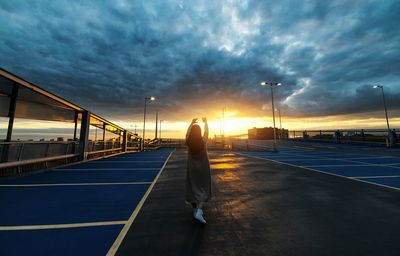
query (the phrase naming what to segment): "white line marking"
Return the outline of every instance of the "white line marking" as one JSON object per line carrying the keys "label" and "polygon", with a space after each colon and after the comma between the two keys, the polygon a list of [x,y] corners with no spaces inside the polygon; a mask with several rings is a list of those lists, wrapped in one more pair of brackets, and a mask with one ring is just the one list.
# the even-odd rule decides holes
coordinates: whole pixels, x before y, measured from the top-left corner
{"label": "white line marking", "polygon": [[175,151],[175,148],[169,155],[156,177],[140,201],[130,217],[111,247],[106,255],[109,256],[114,256],[131,226],[145,202],[147,198],[157,181],[159,177],[163,171],[167,163],[172,155]]}
{"label": "white line marking", "polygon": [[157,170],[158,172],[159,168],[73,168],[69,169],[57,169],[51,170],[56,172],[59,171],[99,171],[97,170],[104,171],[112,171],[116,170],[129,171],[137,170],[142,171]]}
{"label": "white line marking", "polygon": [[395,158],[397,157],[385,156],[380,156],[372,157],[374,156],[369,156],[367,157],[357,157],[343,158],[346,159],[357,159],[355,160],[360,159],[386,159],[391,158]]}
{"label": "white line marking", "polygon": [[116,182],[112,183],[60,183],[50,184],[46,183],[42,184],[0,184],[0,187],[40,187],[59,186],[89,186],[108,185],[136,185],[151,184],[151,182]]}
{"label": "white line marking", "polygon": [[388,166],[384,164],[377,164],[360,161],[352,160],[342,160],[345,161],[361,164],[365,164],[369,166],[382,167],[398,168],[400,168],[400,167],[396,166]]}
{"label": "white line marking", "polygon": [[319,148],[323,148],[336,149],[336,147],[330,146],[325,146],[317,145],[319,146],[315,145],[314,146]]}
{"label": "white line marking", "polygon": [[[363,154],[361,155],[365,155],[368,160],[369,156],[370,158],[383,157],[390,157],[388,158],[395,157],[395,158],[398,156],[392,156],[380,155],[380,156],[369,154]],[[364,150],[375,151],[380,149],[372,148],[357,147],[354,149],[362,149]],[[289,150],[293,148],[289,146],[279,146],[279,148],[286,148],[284,149],[288,151],[286,152],[298,152],[291,150]],[[336,152],[324,151],[320,152],[323,154],[337,154]],[[348,153],[339,153],[341,154],[348,155],[355,154],[357,153],[346,152]],[[334,148],[338,148],[336,147],[331,147]]]}
{"label": "white line marking", "polygon": [[[310,161],[322,160],[318,158],[291,158],[284,156],[286,157],[276,157],[272,156],[271,159],[275,159],[277,160],[284,159],[286,162],[286,160],[289,161],[307,161],[312,160]],[[269,155],[268,157],[270,157]]]}
{"label": "white line marking", "polygon": [[339,175],[337,174],[326,172],[315,169],[310,168],[302,166],[299,166],[282,162],[276,161],[271,159],[265,158],[250,155],[242,154],[244,153],[234,152],[237,154],[249,157],[251,157],[268,161],[271,161],[277,163],[284,164],[290,166],[304,169],[321,173],[333,176],[349,179],[355,181],[361,182],[374,185],[383,187],[400,191],[400,188],[393,187],[377,183],[365,181],[365,180],[356,179],[351,177]]}
{"label": "white line marking", "polygon": [[362,177],[364,176],[358,177],[352,177],[350,178],[361,179],[378,178],[400,178],[400,175],[392,175],[388,176],[366,176]]}
{"label": "white line marking", "polygon": [[151,156],[134,156],[136,157],[128,156],[115,156],[117,157],[113,157],[113,159],[165,159],[166,156],[153,156],[155,157]]}
{"label": "white line marking", "polygon": [[152,161],[154,160],[148,161],[130,161],[132,160],[126,161],[110,161],[106,160],[102,161],[98,160],[100,161],[92,162],[93,163],[162,163],[165,161]]}
{"label": "white line marking", "polygon": [[[310,160],[314,161],[333,162],[352,162],[350,161],[338,159],[334,159],[320,158],[316,158],[314,159],[287,159],[284,161],[292,161],[290,162],[297,161],[310,161]],[[366,164],[368,164],[367,162]]]}
{"label": "white line marking", "polygon": [[[382,164],[376,164],[359,161],[343,158],[344,159],[339,159],[335,157],[319,156],[314,156],[321,158],[317,160],[330,160],[345,161],[351,163],[361,164],[365,164],[366,166],[385,167],[400,169],[400,166],[394,166]],[[288,157],[289,159],[291,155],[294,156],[304,157],[304,156],[300,154],[293,153],[287,154],[289,153],[282,153],[288,155]],[[296,161],[298,159],[293,159],[293,161]],[[371,156],[372,159],[375,156]],[[267,159],[272,161],[274,161],[271,159]],[[266,156],[265,154],[262,156]],[[298,165],[293,165],[296,166]],[[345,153],[344,155],[346,155]],[[368,157],[367,159],[369,159]],[[278,162],[277,160],[276,162]]]}
{"label": "white line marking", "polygon": [[25,230],[33,230],[54,229],[70,228],[89,227],[100,226],[117,225],[121,225],[126,224],[127,221],[109,221],[105,222],[93,222],[83,223],[63,224],[42,225],[36,225],[16,226],[0,226],[0,231],[6,231]]}
{"label": "white line marking", "polygon": [[300,146],[292,146],[295,148],[299,148],[309,150],[314,150],[316,149],[308,147]]}
{"label": "white line marking", "polygon": [[310,167],[308,168],[315,167],[313,168],[320,167],[343,167],[358,166],[362,166],[366,167],[371,165],[365,164],[354,164],[352,165],[306,165],[303,167]]}

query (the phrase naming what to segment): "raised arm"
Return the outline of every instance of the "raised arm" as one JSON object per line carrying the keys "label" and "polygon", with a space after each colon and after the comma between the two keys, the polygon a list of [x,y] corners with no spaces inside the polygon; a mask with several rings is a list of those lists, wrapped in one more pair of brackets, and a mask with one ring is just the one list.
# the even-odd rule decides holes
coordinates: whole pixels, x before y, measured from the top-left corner
{"label": "raised arm", "polygon": [[203,118],[204,126],[204,130],[203,141],[206,142],[208,141],[208,138],[209,132],[207,119],[204,117]]}
{"label": "raised arm", "polygon": [[193,125],[197,120],[197,118],[194,118],[191,123],[189,127],[188,128],[186,135],[186,141],[187,141],[190,134],[191,129]]}

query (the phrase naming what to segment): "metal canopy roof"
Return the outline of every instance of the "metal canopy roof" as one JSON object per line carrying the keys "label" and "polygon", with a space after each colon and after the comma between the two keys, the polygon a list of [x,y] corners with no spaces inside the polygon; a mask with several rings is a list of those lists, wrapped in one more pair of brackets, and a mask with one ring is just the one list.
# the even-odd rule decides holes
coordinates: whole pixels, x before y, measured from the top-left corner
{"label": "metal canopy roof", "polygon": [[[45,96],[50,99],[63,105],[75,110],[79,111],[83,111],[84,109],[60,97],[41,88],[5,70],[1,68],[0,69],[0,76],[7,78],[12,81],[17,83],[22,87],[24,87],[43,96]],[[7,92],[9,93],[8,95],[12,92]]]}
{"label": "metal canopy roof", "polygon": [[[74,122],[75,114],[76,112],[83,112],[87,110],[74,104],[31,83],[1,68],[0,69],[0,117],[7,117],[12,89],[14,82],[19,85],[18,95],[16,103],[16,108],[15,117],[20,118],[69,122]],[[119,133],[125,129],[97,115],[90,113],[92,122],[91,125],[102,128],[104,123],[106,126],[106,130],[115,133]],[[128,134],[134,134],[128,131]]]}

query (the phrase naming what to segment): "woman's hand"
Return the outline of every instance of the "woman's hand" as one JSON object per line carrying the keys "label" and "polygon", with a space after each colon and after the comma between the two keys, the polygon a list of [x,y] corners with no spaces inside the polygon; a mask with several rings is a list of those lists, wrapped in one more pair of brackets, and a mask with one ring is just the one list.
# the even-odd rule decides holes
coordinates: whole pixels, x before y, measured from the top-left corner
{"label": "woman's hand", "polygon": [[192,124],[196,122],[198,118],[194,118],[192,121]]}

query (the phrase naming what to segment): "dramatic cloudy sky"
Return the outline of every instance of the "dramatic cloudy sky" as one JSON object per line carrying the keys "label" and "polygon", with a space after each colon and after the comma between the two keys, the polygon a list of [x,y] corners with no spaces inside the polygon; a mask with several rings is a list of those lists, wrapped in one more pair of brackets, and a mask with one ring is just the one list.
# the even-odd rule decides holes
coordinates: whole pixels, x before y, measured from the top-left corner
{"label": "dramatic cloudy sky", "polygon": [[378,90],[371,89],[371,84],[378,83],[384,86],[391,117],[400,117],[400,0],[349,0],[258,1],[254,0],[204,1],[163,0],[157,1],[63,1],[0,1],[0,66],[75,103],[112,120],[141,119],[144,96],[153,95],[159,98],[158,107],[162,109],[164,119],[179,121],[185,121],[192,116],[202,114],[216,117],[224,105],[238,117],[260,118],[269,116],[270,108],[269,91],[258,86],[261,80],[284,83],[276,92],[276,100],[285,116],[304,118],[309,117],[353,115],[359,118],[382,118],[382,102]]}

